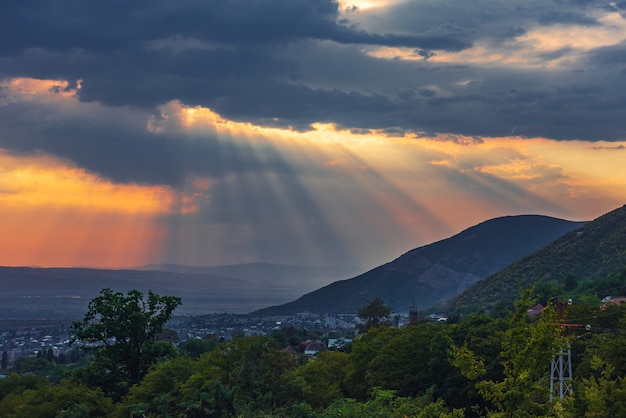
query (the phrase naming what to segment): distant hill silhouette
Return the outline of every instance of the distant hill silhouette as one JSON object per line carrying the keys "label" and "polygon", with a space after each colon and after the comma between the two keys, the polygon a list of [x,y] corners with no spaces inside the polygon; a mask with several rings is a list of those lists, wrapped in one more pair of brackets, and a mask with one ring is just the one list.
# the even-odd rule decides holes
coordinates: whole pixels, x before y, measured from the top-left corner
{"label": "distant hill silhouette", "polygon": [[0,267],[0,318],[80,318],[86,311],[88,302],[104,288],[124,292],[135,289],[145,292],[151,290],[163,295],[180,296],[183,300],[183,304],[176,313],[206,314],[216,312],[246,313],[267,305],[287,302],[306,292],[359,271],[355,268],[337,268],[288,266],[260,263],[212,267],[199,267],[175,265],[162,265],[144,266],[142,270],[128,269],[119,270],[82,268],[56,268]]}
{"label": "distant hill silhouette", "polygon": [[285,265],[256,262],[250,263],[215,266],[190,266],[175,264],[152,264],[136,268],[136,270],[157,271],[192,274],[207,274],[238,279],[251,280],[263,285],[275,288],[299,286],[308,290],[312,290],[336,280],[350,277],[363,271],[361,267],[328,267]]}
{"label": "distant hill silhouette", "polygon": [[351,279],[335,282],[303,296],[292,302],[259,310],[255,315],[280,315],[308,311],[316,313],[354,313],[362,306],[376,297],[380,297],[397,312],[406,312],[413,300],[423,309],[460,293],[469,286],[500,270],[513,262],[547,244],[565,233],[582,226],[585,222],[575,222],[539,215],[520,215],[503,217],[489,220],[468,229],[450,238],[412,250],[397,259]]}
{"label": "distant hill silhouette", "polygon": [[[605,280],[610,276],[621,277],[626,275],[626,205],[604,215],[576,230],[566,234],[544,247],[480,282],[474,285],[458,296],[440,305],[440,309],[452,312],[468,313],[481,310],[491,311],[499,306],[510,305],[514,299],[519,297],[521,288],[527,288],[536,282],[540,283],[549,281],[562,286],[568,278],[576,282]],[[621,279],[619,284],[623,289],[626,285]],[[593,283],[590,283],[588,288],[594,288]],[[621,290],[612,289],[617,292]]]}

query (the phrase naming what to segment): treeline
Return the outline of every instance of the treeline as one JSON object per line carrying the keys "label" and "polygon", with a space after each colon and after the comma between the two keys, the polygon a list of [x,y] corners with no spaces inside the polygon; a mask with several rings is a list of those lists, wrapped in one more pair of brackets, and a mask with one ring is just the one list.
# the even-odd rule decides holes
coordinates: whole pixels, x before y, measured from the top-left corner
{"label": "treeline", "polygon": [[[171,343],[158,338],[171,310],[181,301],[152,294],[146,299],[139,293],[122,294],[104,291],[91,305],[85,320],[73,325],[78,341],[89,352],[88,361],[73,369],[66,365],[54,366],[65,371],[60,379],[14,373],[0,381],[0,417],[360,417],[591,417],[624,416],[626,409],[626,308],[613,304],[607,306],[552,303],[538,317],[530,318],[526,310],[533,304],[528,293],[517,302],[513,311],[499,318],[477,313],[450,324],[417,323],[403,328],[390,327],[378,317],[347,351],[323,351],[313,360],[285,346],[298,340],[292,330],[282,330],[265,337],[238,337],[228,342],[216,340],[187,342],[176,349]],[[550,364],[555,353],[571,348],[574,376],[569,385],[574,390],[561,400],[558,395],[550,399]],[[44,357],[34,361],[49,361]]]}

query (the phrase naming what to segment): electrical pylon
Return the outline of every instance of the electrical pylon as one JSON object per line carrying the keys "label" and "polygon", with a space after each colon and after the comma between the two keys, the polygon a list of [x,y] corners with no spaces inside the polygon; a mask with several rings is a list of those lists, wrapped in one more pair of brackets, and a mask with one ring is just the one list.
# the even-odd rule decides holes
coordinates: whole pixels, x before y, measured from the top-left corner
{"label": "electrical pylon", "polygon": [[[566,351],[562,348],[554,356],[551,365],[550,390],[550,400],[554,399],[558,396],[561,400],[567,395],[573,395],[572,378],[571,347],[568,343]],[[567,328],[566,320],[566,303],[557,299],[553,304],[557,310],[560,324],[564,324]],[[568,299],[567,306],[572,303],[571,299]]]}
{"label": "electrical pylon", "polygon": [[557,396],[562,400],[567,395],[573,395],[572,378],[571,350],[568,344],[567,350],[561,349],[554,357],[551,364],[550,393],[550,400],[554,400]]}

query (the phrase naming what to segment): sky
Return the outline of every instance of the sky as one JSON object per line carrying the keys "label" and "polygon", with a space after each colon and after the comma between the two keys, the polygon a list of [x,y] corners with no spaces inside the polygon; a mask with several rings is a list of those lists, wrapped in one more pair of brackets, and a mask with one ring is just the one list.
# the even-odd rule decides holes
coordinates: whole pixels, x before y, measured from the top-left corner
{"label": "sky", "polygon": [[516,214],[539,214],[572,220],[591,220],[626,203],[626,2],[579,0],[341,0],[139,0],[135,1],[33,0],[0,3],[0,265],[124,267],[156,263],[211,265],[264,262],[295,265],[376,267],[409,250],[448,237],[487,219]]}

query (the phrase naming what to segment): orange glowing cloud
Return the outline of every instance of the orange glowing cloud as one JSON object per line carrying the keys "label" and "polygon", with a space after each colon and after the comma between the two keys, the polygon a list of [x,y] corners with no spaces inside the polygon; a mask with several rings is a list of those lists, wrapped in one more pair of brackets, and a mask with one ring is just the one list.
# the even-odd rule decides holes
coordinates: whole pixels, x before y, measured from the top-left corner
{"label": "orange glowing cloud", "polygon": [[82,265],[115,267],[141,264],[154,256],[167,233],[157,220],[170,212],[176,194],[166,187],[158,186],[120,185],[111,183],[85,171],[45,155],[17,156],[0,151],[0,229],[4,232],[0,238],[0,265],[27,265],[60,266]]}
{"label": "orange glowing cloud", "polygon": [[361,10],[365,10],[381,8],[387,7],[395,3],[399,2],[399,0],[339,0],[338,3],[340,11],[345,10],[350,10],[353,6]]}
{"label": "orange glowing cloud", "polygon": [[[477,138],[446,134],[433,137],[421,137],[415,134],[391,135],[373,130],[357,133],[328,124],[312,124],[312,129],[304,132],[258,126],[224,120],[209,109],[196,107],[191,110],[177,103],[178,120],[188,129],[211,129],[251,143],[261,140],[273,143],[281,153],[296,166],[317,165],[349,177],[356,183],[368,183],[367,170],[384,177],[389,184],[402,190],[415,190],[415,197],[429,207],[431,202],[442,204],[443,189],[451,192],[459,187],[458,193],[466,193],[465,184],[457,186],[432,178],[438,171],[433,167],[440,167],[475,180],[485,175],[554,201],[560,201],[568,196],[577,198],[608,199],[617,203],[626,192],[626,176],[621,168],[623,163],[624,143],[597,143],[593,145],[583,141],[557,141],[540,138],[507,137],[503,138]],[[427,179],[416,188],[409,179],[417,178]],[[398,214],[399,219],[409,215]],[[440,211],[432,206],[434,212]]]}
{"label": "orange glowing cloud", "polygon": [[[584,53],[593,49],[613,45],[618,45],[626,40],[626,18],[616,11],[608,11],[593,17],[599,21],[602,25],[590,25],[556,24],[537,27],[530,27],[521,35],[500,45],[478,40],[471,48],[454,52],[438,51],[427,60],[433,63],[467,64],[497,66],[501,67],[536,68],[548,69],[570,65],[584,57]],[[375,58],[391,60],[424,61],[423,57],[414,53],[414,48],[390,47],[368,47],[363,49],[364,53]],[[546,60],[546,54],[559,51],[567,48],[569,52],[551,60]]]}
{"label": "orange glowing cloud", "polygon": [[525,42],[536,51],[543,52],[551,52],[565,47],[569,47],[580,50],[589,50],[600,47],[618,44],[626,40],[626,20],[619,12],[608,12],[596,17],[602,25],[596,26],[570,25],[560,24],[550,25],[533,29],[516,39],[520,42]]}
{"label": "orange glowing cloud", "polygon": [[30,78],[15,78],[0,82],[0,88],[7,92],[4,96],[5,105],[16,100],[25,101],[34,101],[47,103],[65,100],[75,100],[77,93],[81,86],[81,80],[77,81],[75,86],[70,86],[70,82],[63,80],[42,80]]}
{"label": "orange glowing cloud", "polygon": [[[443,238],[442,231],[454,232],[491,217],[509,214],[532,212],[577,219],[590,219],[621,204],[626,191],[626,174],[622,169],[624,143],[596,144],[580,141],[556,141],[540,138],[507,137],[503,138],[478,138],[447,134],[431,137],[414,134],[392,135],[373,130],[354,132],[326,123],[311,124],[311,130],[303,132],[229,121],[208,109],[197,107],[190,109],[179,103],[169,105],[169,117],[177,121],[176,128],[196,132],[206,130],[226,136],[235,141],[245,141],[251,146],[270,145],[299,171],[314,167],[322,171],[332,171],[332,177],[321,182],[314,176],[301,179],[338,231],[350,229],[347,234],[358,234],[361,224],[375,225],[377,221],[365,213],[359,214],[359,203],[338,204],[337,195],[348,201],[354,191],[365,191],[378,208],[371,213],[384,213],[405,226],[405,232],[420,236],[426,241]],[[346,212],[353,214],[347,220]],[[463,210],[458,209],[461,201]]]}
{"label": "orange glowing cloud", "polygon": [[[0,265],[81,265],[118,267],[163,261],[164,251],[190,264],[206,264],[207,249],[223,258],[216,262],[238,257],[227,252],[246,247],[259,231],[268,237],[279,227],[313,254],[318,251],[308,239],[312,226],[324,222],[346,248],[355,245],[372,264],[389,261],[381,246],[394,253],[443,238],[486,219],[505,214],[538,213],[581,220],[590,219],[622,204],[626,191],[626,173],[623,169],[626,142],[555,141],[542,138],[481,138],[449,134],[434,136],[415,134],[393,135],[377,130],[350,131],[329,123],[315,123],[307,132],[228,120],[210,109],[174,101],[162,106],[158,118],[138,111],[128,111],[126,123],[157,135],[170,135],[171,140],[241,142],[247,153],[254,153],[254,172],[232,170],[214,177],[190,172],[183,192],[159,185],[116,184],[70,163],[44,154],[14,155],[0,150]],[[6,100],[30,100],[50,104],[51,110],[69,106],[73,118],[100,116],[111,110],[99,104],[78,102],[74,88],[65,82],[18,79],[8,82]],[[245,206],[234,196],[247,188],[273,203]],[[219,204],[241,216],[212,222],[206,211]],[[300,196],[305,196],[315,209],[315,216],[302,214]],[[267,210],[267,216],[253,216],[258,224],[247,223],[247,211]],[[233,193],[232,203],[215,200],[230,199],[229,193],[212,195],[215,186]],[[286,172],[275,171],[276,154]],[[176,214],[175,221],[165,219]]]}
{"label": "orange glowing cloud", "polygon": [[172,192],[168,188],[160,186],[121,185],[111,183],[81,169],[63,163],[49,156],[43,155],[19,157],[0,151],[0,162],[2,173],[0,180],[0,203],[4,207],[66,207],[103,212],[109,212],[133,214],[163,214],[168,212],[172,202]]}

